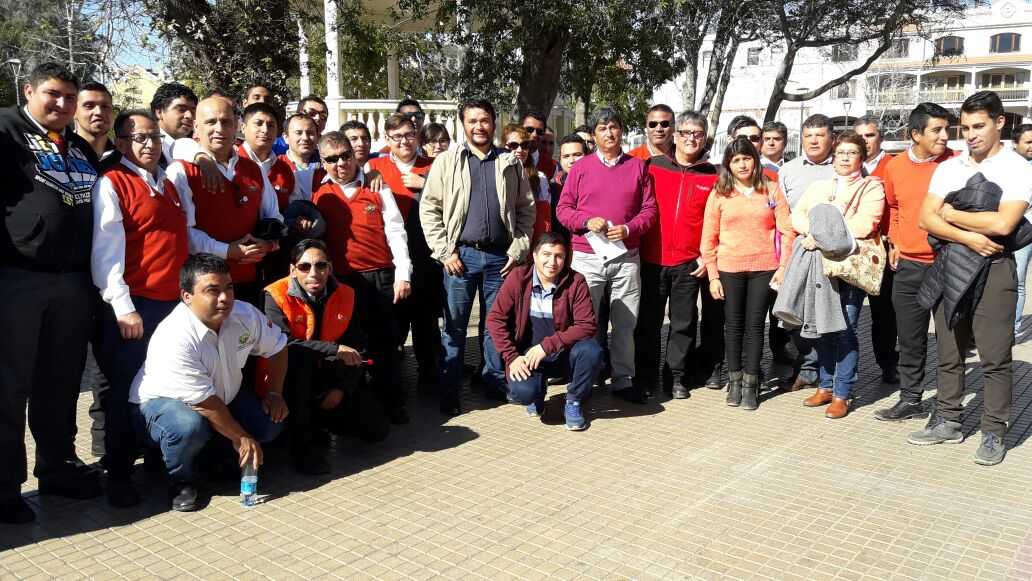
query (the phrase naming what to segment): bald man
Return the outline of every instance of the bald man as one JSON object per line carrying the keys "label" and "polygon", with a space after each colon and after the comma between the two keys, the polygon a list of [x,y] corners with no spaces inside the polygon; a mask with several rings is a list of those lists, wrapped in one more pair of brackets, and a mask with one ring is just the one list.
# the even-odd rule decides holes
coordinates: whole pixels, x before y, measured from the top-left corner
{"label": "bald man", "polygon": [[[261,220],[276,220],[282,223],[275,190],[258,164],[248,158],[239,157],[235,147],[237,119],[232,102],[223,97],[215,96],[200,100],[196,110],[195,135],[200,151],[188,161],[178,159],[167,169],[167,176],[176,188],[186,214],[189,231],[189,246],[191,254],[205,252],[227,259],[230,264],[236,298],[256,304],[260,295],[257,266],[267,254],[279,248],[277,242],[256,237],[254,233]],[[206,179],[199,164],[213,163],[222,178],[222,184],[213,184]]]}

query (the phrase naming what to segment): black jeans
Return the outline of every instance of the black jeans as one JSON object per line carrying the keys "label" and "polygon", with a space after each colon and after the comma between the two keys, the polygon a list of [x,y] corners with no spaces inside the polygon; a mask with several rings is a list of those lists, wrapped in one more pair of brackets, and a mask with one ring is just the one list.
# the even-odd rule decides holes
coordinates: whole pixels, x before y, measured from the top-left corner
{"label": "black jeans", "polygon": [[92,324],[95,289],[87,272],[63,273],[39,272],[10,267],[0,267],[0,328],[8,334],[0,343],[0,485],[0,499],[17,496],[28,474],[25,443],[26,407],[28,403],[28,424],[36,444],[36,460],[34,473],[40,480],[61,478],[75,468],[76,406]]}
{"label": "black jeans", "polygon": [[697,303],[700,286],[706,279],[692,276],[691,272],[698,268],[696,260],[674,266],[664,266],[642,262],[640,271],[641,281],[641,294],[638,319],[635,331],[635,377],[642,383],[653,385],[658,379],[661,348],[661,332],[669,299],[670,327],[666,345],[666,365],[675,377],[683,375],[690,355],[696,351],[696,333],[699,321]]}
{"label": "black jeans", "polygon": [[885,268],[879,296],[868,295],[868,300],[870,308],[871,324],[871,336],[875,358],[879,367],[883,372],[897,367],[898,361],[900,356],[896,349],[897,337],[897,324],[896,315],[893,303],[893,285],[895,274],[890,268]]}
{"label": "black jeans", "polygon": [[371,271],[347,274],[340,277],[341,281],[355,289],[357,319],[368,340],[368,353],[374,362],[370,370],[374,389],[380,397],[386,409],[391,410],[406,407],[406,392],[401,381],[397,348],[397,336],[396,309],[393,303],[394,291],[394,267]]}
{"label": "black jeans", "polygon": [[764,325],[771,299],[771,290],[769,286],[774,271],[763,271],[759,272],[721,272],[720,277],[725,297],[726,359],[728,371],[740,371],[759,376],[761,369],[761,363],[764,338]]}
{"label": "black jeans", "polygon": [[412,293],[408,298],[395,305],[399,333],[398,340],[399,345],[403,345],[411,327],[413,349],[420,374],[436,375],[438,371],[438,363],[442,355],[441,333],[439,320],[443,315],[444,296],[442,266],[428,257],[413,257]]}
{"label": "black jeans", "polygon": [[897,366],[900,377],[900,399],[912,403],[919,402],[922,397],[927,355],[927,337],[931,311],[922,307],[917,301],[917,293],[931,265],[901,258],[895,271],[891,297],[894,307],[899,346],[899,357]]}

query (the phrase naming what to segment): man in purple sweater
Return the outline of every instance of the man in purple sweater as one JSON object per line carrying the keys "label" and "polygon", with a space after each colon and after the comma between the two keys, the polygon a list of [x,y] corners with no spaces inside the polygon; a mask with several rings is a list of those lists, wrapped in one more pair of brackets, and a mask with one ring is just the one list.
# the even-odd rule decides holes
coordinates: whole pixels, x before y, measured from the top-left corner
{"label": "man in purple sweater", "polygon": [[[635,367],[634,329],[636,325],[640,296],[640,262],[638,250],[640,238],[657,220],[658,212],[650,176],[645,162],[623,153],[621,144],[624,126],[621,116],[615,109],[605,107],[595,112],[591,125],[597,148],[596,154],[586,156],[571,168],[557,206],[557,218],[572,234],[573,257],[572,268],[586,278],[596,313],[602,300],[608,294],[613,333],[610,345],[612,372],[611,387],[614,395],[635,403],[645,403],[645,392],[634,383]],[[615,257],[597,255],[584,237],[589,231],[624,244],[628,252]],[[604,342],[607,329],[599,327],[599,342]]]}

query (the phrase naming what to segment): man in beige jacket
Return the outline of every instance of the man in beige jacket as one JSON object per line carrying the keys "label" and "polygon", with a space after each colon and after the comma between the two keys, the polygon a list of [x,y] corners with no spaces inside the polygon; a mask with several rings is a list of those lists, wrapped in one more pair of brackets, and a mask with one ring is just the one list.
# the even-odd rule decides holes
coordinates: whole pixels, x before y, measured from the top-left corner
{"label": "man in beige jacket", "polygon": [[[481,317],[486,316],[505,275],[527,256],[536,215],[533,195],[521,163],[511,154],[494,146],[495,112],[493,105],[485,100],[470,100],[459,108],[467,143],[458,149],[441,153],[435,160],[427,177],[419,205],[419,216],[432,257],[443,264],[446,297],[445,330],[443,334],[444,362],[439,393],[441,412],[452,416],[461,413],[459,402],[466,332],[474,297],[479,289]],[[505,398],[503,367],[490,338],[482,332],[484,363],[483,376],[486,392],[490,397]]]}

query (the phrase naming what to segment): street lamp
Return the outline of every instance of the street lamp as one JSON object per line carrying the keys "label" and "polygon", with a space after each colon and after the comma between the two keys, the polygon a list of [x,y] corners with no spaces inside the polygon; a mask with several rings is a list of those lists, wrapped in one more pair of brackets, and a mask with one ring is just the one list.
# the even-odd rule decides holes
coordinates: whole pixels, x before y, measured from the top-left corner
{"label": "street lamp", "polygon": [[845,112],[845,125],[847,130],[851,124],[849,113],[852,105],[851,101],[843,101],[842,105]]}
{"label": "street lamp", "polygon": [[5,61],[4,64],[11,66],[13,75],[14,91],[16,98],[16,104],[20,106],[20,94],[18,81],[22,64],[20,59],[12,58]]}
{"label": "street lamp", "polygon": [[[797,155],[802,155],[803,141],[804,106],[806,101],[800,99],[800,107],[799,111],[800,117],[798,139],[798,148]],[[808,87],[798,87],[797,89],[800,94],[803,94],[809,91]]]}

